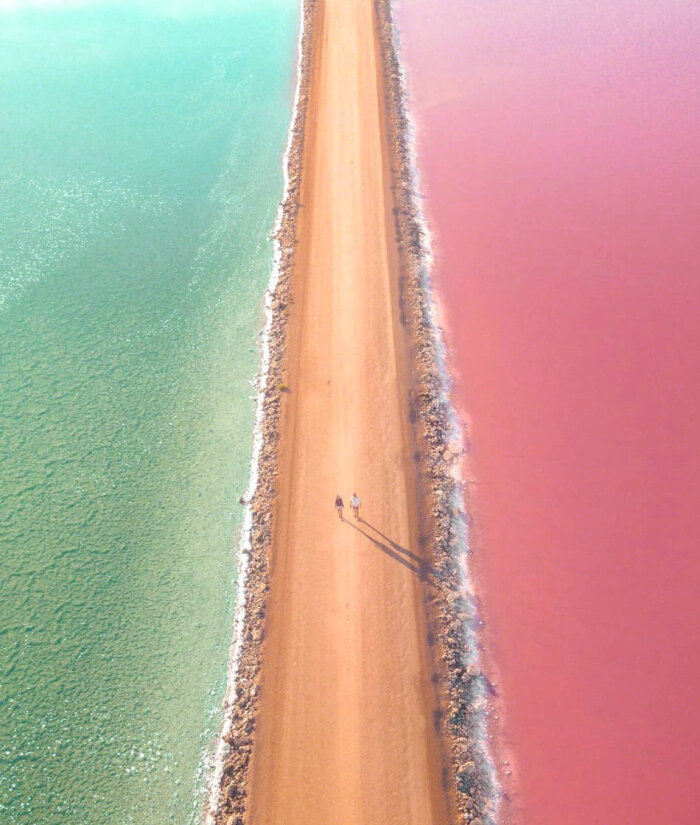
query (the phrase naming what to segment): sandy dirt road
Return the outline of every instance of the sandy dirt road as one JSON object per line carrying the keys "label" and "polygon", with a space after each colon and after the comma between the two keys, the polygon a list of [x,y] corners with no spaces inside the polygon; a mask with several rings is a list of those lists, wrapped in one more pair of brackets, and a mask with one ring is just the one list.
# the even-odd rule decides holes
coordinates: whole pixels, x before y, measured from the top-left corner
{"label": "sandy dirt road", "polygon": [[[249,787],[251,825],[427,825],[454,821],[452,798],[443,788],[441,750],[433,719],[438,707],[426,616],[423,549],[419,545],[414,452],[408,414],[408,368],[404,332],[398,320],[398,254],[394,238],[388,157],[383,124],[380,61],[371,0],[321,0],[315,26],[301,212],[290,321],[288,387],[284,402],[279,482],[274,524],[270,596],[262,670],[260,705]],[[348,507],[341,523],[332,507],[337,492],[348,502],[354,490],[362,497],[361,522],[354,521]]]}

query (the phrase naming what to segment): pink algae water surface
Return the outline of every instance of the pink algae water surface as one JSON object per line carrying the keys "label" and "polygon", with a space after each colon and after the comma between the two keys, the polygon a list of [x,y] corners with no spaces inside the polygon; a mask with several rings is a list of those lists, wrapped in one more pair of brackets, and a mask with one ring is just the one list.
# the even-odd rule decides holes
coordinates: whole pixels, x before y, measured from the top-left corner
{"label": "pink algae water surface", "polygon": [[503,780],[513,799],[503,819],[530,825],[630,824],[696,825],[699,820],[700,659],[698,652],[700,557],[700,3],[669,0],[521,0],[402,0],[399,12],[427,211],[435,236],[436,282],[443,301],[460,403],[470,420],[479,539],[475,561],[506,720],[503,735],[516,760],[514,775]]}

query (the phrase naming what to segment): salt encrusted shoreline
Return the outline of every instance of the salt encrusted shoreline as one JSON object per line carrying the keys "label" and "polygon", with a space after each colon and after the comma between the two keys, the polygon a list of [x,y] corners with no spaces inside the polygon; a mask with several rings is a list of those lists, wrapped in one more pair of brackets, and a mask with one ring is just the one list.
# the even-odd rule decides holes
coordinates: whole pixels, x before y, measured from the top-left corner
{"label": "salt encrusted shoreline", "polygon": [[[463,488],[455,472],[460,460],[460,436],[451,402],[441,342],[433,320],[433,307],[429,283],[430,251],[417,197],[410,122],[405,105],[404,81],[396,46],[390,0],[374,0],[382,60],[393,182],[395,227],[402,258],[400,294],[404,318],[413,340],[414,385],[412,392],[412,414],[421,456],[418,467],[425,506],[423,534],[433,546],[434,585],[428,607],[431,632],[439,649],[448,712],[440,723],[452,776],[444,778],[456,788],[457,805],[464,821],[476,825],[492,825],[496,811],[497,787],[485,740],[488,684],[478,668],[478,648],[473,628],[479,623],[465,565],[466,547],[462,514]],[[251,500],[246,502],[248,522],[241,545],[245,572],[231,672],[233,682],[225,707],[220,761],[210,799],[207,822],[217,825],[244,825],[247,819],[248,774],[258,711],[258,693],[269,580],[269,568],[281,406],[286,356],[288,311],[295,246],[310,78],[312,43],[317,0],[302,0],[302,22],[295,111],[286,156],[286,190],[276,234],[277,271],[268,293],[267,356],[260,393],[258,428],[259,449],[253,470],[257,475]]]}
{"label": "salt encrusted shoreline", "polygon": [[277,471],[277,449],[280,438],[279,427],[286,351],[288,311],[298,215],[311,67],[311,49],[317,0],[302,0],[295,108],[285,158],[286,187],[275,234],[276,271],[267,295],[266,358],[261,381],[256,439],[259,445],[252,472],[257,475],[250,500],[243,502],[247,508],[248,524],[241,541],[241,553],[245,555],[245,581],[239,599],[237,630],[230,676],[233,680],[224,708],[223,751],[205,815],[207,823],[218,825],[244,825],[247,807],[247,780],[257,715],[263,632],[269,586],[269,555],[271,547],[271,529]]}
{"label": "salt encrusted shoreline", "polygon": [[401,255],[400,304],[412,339],[414,376],[411,397],[411,415],[420,452],[420,496],[424,504],[422,531],[432,547],[435,587],[427,605],[431,631],[439,647],[447,711],[440,723],[446,759],[451,765],[458,809],[463,821],[475,825],[495,825],[500,795],[496,773],[488,745],[491,685],[481,671],[477,629],[480,623],[466,562],[468,549],[466,488],[461,479],[460,468],[464,436],[451,400],[450,381],[441,334],[435,320],[435,307],[430,280],[432,261],[429,235],[420,205],[411,120],[407,109],[404,73],[398,55],[398,36],[392,16],[392,0],[374,0],[383,68],[389,151],[391,155],[394,225]]}

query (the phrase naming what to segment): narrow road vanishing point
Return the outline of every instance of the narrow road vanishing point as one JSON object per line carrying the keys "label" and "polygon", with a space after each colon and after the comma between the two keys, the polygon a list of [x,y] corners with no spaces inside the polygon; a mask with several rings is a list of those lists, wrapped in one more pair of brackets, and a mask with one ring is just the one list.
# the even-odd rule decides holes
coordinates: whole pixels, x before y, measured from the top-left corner
{"label": "narrow road vanishing point", "polygon": [[[271,576],[258,722],[248,787],[251,825],[440,825],[454,821],[452,797],[442,786],[441,746],[433,721],[437,704],[424,598],[428,585],[420,576],[423,550],[419,548],[414,449],[408,413],[408,370],[405,333],[398,319],[398,251],[395,238],[379,43],[375,27],[373,0],[320,0],[313,40],[312,69],[297,250],[289,331],[288,393],[284,402],[279,482],[274,524]],[[353,490],[362,497],[361,523],[353,520],[348,504]],[[340,522],[332,505],[338,491],[346,499],[346,521]]]}

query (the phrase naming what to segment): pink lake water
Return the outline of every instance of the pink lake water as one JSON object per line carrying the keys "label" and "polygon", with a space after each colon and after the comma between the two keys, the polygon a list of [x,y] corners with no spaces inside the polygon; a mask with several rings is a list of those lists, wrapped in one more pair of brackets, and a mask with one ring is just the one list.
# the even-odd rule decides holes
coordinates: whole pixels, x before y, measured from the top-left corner
{"label": "pink lake water", "polygon": [[435,280],[444,304],[459,403],[469,418],[479,538],[475,562],[506,721],[502,735],[517,759],[514,776],[503,780],[514,801],[504,808],[504,820],[529,825],[630,824],[694,825],[699,821],[700,661],[698,641],[700,566],[700,4],[686,0],[558,0],[402,0],[399,12],[427,211],[435,239]]}

